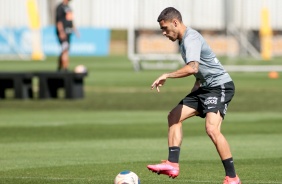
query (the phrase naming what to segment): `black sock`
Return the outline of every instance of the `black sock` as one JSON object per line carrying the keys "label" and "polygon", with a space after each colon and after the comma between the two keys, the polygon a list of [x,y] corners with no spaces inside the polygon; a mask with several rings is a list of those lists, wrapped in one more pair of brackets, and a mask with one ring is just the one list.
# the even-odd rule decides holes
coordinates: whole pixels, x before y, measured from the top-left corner
{"label": "black sock", "polygon": [[168,161],[175,163],[178,163],[179,162],[180,148],[181,147],[172,146],[174,147],[169,147],[169,152]]}
{"label": "black sock", "polygon": [[229,176],[231,178],[235,178],[236,176],[235,168],[234,167],[233,159],[232,157],[225,160],[222,160],[222,162],[224,166],[226,174],[226,176]]}

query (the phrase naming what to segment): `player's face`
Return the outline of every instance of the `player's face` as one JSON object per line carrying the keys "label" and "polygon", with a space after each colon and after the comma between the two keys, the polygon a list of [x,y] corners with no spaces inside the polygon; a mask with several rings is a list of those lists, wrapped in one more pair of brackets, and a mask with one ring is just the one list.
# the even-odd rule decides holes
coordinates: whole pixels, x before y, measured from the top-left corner
{"label": "player's face", "polygon": [[178,38],[178,33],[177,26],[175,20],[171,20],[165,21],[163,20],[159,22],[160,28],[162,30],[162,34],[168,38],[172,41],[176,41]]}

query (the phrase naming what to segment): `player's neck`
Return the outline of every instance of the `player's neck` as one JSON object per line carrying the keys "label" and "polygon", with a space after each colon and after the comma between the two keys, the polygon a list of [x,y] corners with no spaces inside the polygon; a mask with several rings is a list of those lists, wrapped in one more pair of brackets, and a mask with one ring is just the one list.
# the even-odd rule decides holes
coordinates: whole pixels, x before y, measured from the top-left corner
{"label": "player's neck", "polygon": [[180,43],[181,43],[186,31],[187,27],[186,26],[182,24],[180,30],[178,39]]}
{"label": "player's neck", "polygon": [[68,2],[68,0],[63,0],[63,4],[66,5],[68,5],[69,0]]}

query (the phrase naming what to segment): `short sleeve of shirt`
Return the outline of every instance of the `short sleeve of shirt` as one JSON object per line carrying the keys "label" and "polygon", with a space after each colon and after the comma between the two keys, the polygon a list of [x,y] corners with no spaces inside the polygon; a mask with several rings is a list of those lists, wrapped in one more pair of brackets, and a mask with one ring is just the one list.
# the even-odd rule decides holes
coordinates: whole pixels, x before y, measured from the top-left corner
{"label": "short sleeve of shirt", "polygon": [[188,63],[192,61],[200,61],[201,47],[202,46],[201,41],[198,35],[197,34],[194,34],[187,36],[184,41],[184,45],[186,52],[186,63]]}

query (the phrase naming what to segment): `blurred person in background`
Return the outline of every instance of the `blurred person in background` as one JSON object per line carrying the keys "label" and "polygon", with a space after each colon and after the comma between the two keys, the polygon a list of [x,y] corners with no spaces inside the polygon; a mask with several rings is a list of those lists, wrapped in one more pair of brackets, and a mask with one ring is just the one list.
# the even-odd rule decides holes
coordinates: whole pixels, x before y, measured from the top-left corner
{"label": "blurred person in background", "polygon": [[74,25],[73,18],[73,13],[71,8],[69,5],[70,0],[63,0],[56,8],[56,32],[59,42],[61,45],[61,53],[58,59],[58,71],[67,71],[69,66],[69,59],[70,39],[72,33],[75,32],[77,37],[79,37],[79,34]]}
{"label": "blurred person in background", "polygon": [[146,166],[148,169],[159,174],[164,174],[175,179],[179,174],[179,163],[180,149],[183,137],[182,128],[183,121],[194,116],[198,116],[205,119],[205,124],[206,132],[214,144],[221,159],[225,172],[225,178],[222,184],[242,184],[235,171],[233,160],[229,145],[227,141],[221,132],[221,125],[227,110],[228,105],[235,93],[235,86],[230,76],[225,70],[213,52],[200,33],[193,29],[184,25],[182,21],[182,17],[179,11],[172,7],[168,7],[162,11],[157,20],[164,35],[172,41],[179,41],[180,51],[185,64],[182,68],[170,73],[165,73],[161,75],[155,80],[151,86],[152,89],[156,88],[159,93],[159,87],[163,86],[168,78],[181,78],[194,75],[196,79],[191,91],[187,96],[182,99],[176,107],[172,109],[168,116],[168,144],[169,150],[168,159],[159,164]]}

